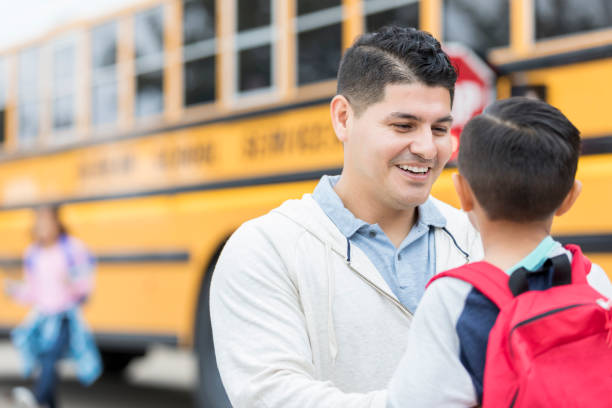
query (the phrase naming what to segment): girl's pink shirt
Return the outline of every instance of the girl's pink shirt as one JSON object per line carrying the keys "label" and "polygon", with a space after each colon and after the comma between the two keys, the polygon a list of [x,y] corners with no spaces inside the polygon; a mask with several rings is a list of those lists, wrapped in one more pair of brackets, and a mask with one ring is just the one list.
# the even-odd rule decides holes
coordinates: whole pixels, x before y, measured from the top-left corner
{"label": "girl's pink shirt", "polygon": [[24,268],[24,281],[13,296],[19,302],[33,306],[38,312],[49,315],[65,311],[76,305],[80,299],[90,294],[93,288],[93,283],[91,267],[89,260],[89,255],[84,245],[79,241],[70,236],[71,255],[77,271],[76,276],[71,276],[67,256],[62,246],[58,243],[48,247],[29,248],[26,252],[26,258],[35,250],[35,254],[30,265],[30,270],[27,264]]}

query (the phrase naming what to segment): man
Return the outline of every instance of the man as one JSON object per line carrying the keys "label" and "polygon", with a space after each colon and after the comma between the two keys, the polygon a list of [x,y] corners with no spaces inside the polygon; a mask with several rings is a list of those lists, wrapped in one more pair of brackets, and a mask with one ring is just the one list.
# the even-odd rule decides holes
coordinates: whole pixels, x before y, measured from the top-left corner
{"label": "man", "polygon": [[234,407],[298,408],[319,407],[385,407],[386,385],[405,350],[406,340],[412,317],[427,282],[432,275],[481,256],[481,245],[465,214],[428,196],[433,183],[451,156],[451,108],[456,72],[433,36],[415,29],[391,27],[360,37],[342,58],[338,75],[338,90],[330,105],[334,131],[344,146],[344,167],[340,177],[323,177],[312,195],[287,202],[263,217],[247,222],[236,231],[223,250],[213,276],[210,305],[217,360],[224,386]]}

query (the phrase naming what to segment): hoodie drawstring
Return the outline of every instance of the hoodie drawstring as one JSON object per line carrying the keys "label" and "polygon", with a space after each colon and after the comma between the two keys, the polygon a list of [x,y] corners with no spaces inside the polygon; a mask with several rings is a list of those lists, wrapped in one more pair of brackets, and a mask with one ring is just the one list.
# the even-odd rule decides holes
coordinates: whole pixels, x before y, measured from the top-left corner
{"label": "hoodie drawstring", "polygon": [[332,259],[332,252],[330,244],[326,242],[325,246],[326,256],[326,266],[328,281],[328,326],[329,348],[330,355],[332,360],[332,364],[335,364],[336,359],[338,352],[338,348],[334,326],[333,311],[333,304],[335,292],[335,274],[334,269],[331,265]]}
{"label": "hoodie drawstring", "polygon": [[458,250],[465,257],[466,263],[470,263],[470,257],[468,253],[460,247],[455,238],[445,227],[440,228],[450,237],[454,245]]}
{"label": "hoodie drawstring", "polygon": [[346,238],[347,242],[347,250],[346,261],[350,266],[351,260],[351,247],[349,238],[348,237]]}

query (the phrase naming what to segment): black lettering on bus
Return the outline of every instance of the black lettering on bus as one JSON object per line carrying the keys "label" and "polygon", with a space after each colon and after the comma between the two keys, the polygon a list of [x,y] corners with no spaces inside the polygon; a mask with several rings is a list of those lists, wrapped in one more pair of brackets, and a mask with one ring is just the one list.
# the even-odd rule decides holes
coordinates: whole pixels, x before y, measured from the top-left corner
{"label": "black lettering on bus", "polygon": [[252,160],[262,159],[284,154],[303,153],[308,153],[312,154],[335,147],[338,141],[329,124],[325,123],[310,123],[306,124],[302,124],[292,129],[274,129],[271,131],[261,131],[255,130],[246,135],[243,142],[243,147],[242,151],[243,155]]}
{"label": "black lettering on bus", "polygon": [[216,152],[215,146],[211,143],[207,143],[184,147],[175,148],[168,150],[162,150],[158,152],[157,159],[158,165],[162,168],[181,167],[193,165],[210,164],[216,160]]}
{"label": "black lettering on bus", "polygon": [[134,158],[127,154],[116,157],[104,157],[80,164],[78,172],[80,178],[89,178],[109,176],[118,175],[122,175],[130,172],[133,168]]}

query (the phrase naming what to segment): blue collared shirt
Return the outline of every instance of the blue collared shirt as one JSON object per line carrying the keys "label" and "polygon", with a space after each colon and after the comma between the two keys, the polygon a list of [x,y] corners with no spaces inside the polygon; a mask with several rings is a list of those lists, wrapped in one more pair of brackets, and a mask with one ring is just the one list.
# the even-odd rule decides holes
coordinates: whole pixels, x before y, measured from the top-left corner
{"label": "blue collared shirt", "polygon": [[425,290],[425,286],[429,280],[435,273],[435,250],[434,229],[444,227],[447,221],[430,199],[418,207],[418,220],[397,249],[380,227],[376,224],[369,224],[357,218],[347,209],[333,188],[341,176],[323,176],[313,192],[313,197],[327,215],[346,238],[363,251],[381,274],[390,288],[404,306],[414,312]]}

